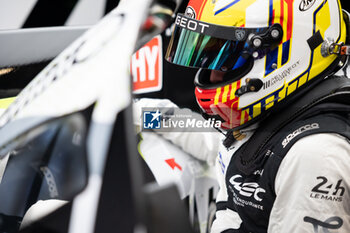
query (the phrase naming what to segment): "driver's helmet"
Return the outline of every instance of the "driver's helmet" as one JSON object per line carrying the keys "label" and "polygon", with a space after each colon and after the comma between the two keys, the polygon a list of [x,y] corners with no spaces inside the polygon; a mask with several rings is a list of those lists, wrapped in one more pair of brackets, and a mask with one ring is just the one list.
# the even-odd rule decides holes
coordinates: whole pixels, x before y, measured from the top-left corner
{"label": "driver's helmet", "polygon": [[[271,109],[284,105],[299,93],[306,91],[311,87],[315,80],[322,80],[342,64],[343,57],[339,55],[339,45],[345,42],[347,29],[346,22],[348,15],[342,11],[339,0],[190,0],[185,13],[176,15],[175,26],[166,56],[167,60],[178,65],[201,68],[195,78],[195,93],[197,101],[206,116],[223,120],[222,128],[229,129],[240,129],[268,114]],[[214,83],[210,81],[210,74],[221,71],[225,72],[221,80]]]}

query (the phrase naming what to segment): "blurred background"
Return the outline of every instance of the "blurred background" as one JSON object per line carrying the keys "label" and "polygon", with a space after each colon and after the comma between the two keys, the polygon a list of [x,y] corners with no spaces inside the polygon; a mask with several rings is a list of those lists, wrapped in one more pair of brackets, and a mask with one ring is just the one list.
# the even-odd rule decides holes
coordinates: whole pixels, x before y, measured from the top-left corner
{"label": "blurred background", "polygon": [[118,5],[119,0],[53,0],[49,1],[45,0],[0,0],[0,29],[7,29],[28,28],[39,27],[79,25],[90,25],[95,23],[107,13]]}
{"label": "blurred background", "polygon": [[[26,85],[34,78],[37,73],[51,61],[55,54],[58,55],[60,49],[62,50],[71,42],[73,38],[79,35],[88,27],[96,23],[105,15],[117,6],[120,0],[14,0],[0,0],[0,36],[1,30],[16,29],[23,29],[64,26],[71,27],[87,27],[73,36],[65,37],[62,35],[55,40],[51,40],[50,43],[59,45],[51,45],[47,44],[26,55],[20,54],[20,50],[26,50],[25,46],[30,46],[31,37],[27,44],[11,45],[17,49],[10,50],[11,56],[15,53],[19,53],[19,57],[24,56],[28,57],[37,53],[43,53],[38,55],[39,59],[32,59],[32,61],[22,63],[11,68],[11,72],[0,72],[0,99],[3,98],[14,96]],[[180,68],[165,61],[164,56],[171,33],[168,29],[161,35],[161,39],[153,42],[152,46],[159,46],[160,53],[159,58],[158,67],[148,67],[147,57],[143,57],[138,53],[132,58],[136,66],[131,65],[131,73],[133,77],[134,89],[135,97],[168,98],[181,107],[189,108],[195,111],[199,111],[195,100],[193,80],[197,70],[184,67]],[[4,52],[8,47],[8,38],[6,42],[0,38],[0,49],[3,57],[10,57],[5,55]],[[144,71],[150,69],[161,72],[156,78],[147,76]],[[184,0],[178,12],[184,12],[189,0]],[[57,50],[48,54],[44,54],[44,50],[48,51],[53,50],[53,46]],[[343,8],[347,10],[350,8],[345,5],[345,0],[342,0]],[[0,69],[3,68],[0,59]],[[61,39],[62,42],[55,41]],[[148,82],[150,78],[153,82]]]}

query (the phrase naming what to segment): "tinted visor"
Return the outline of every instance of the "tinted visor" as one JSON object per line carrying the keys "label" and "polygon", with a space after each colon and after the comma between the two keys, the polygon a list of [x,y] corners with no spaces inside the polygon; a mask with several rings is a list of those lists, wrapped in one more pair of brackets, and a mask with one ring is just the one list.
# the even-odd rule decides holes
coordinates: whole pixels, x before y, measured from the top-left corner
{"label": "tinted visor", "polygon": [[[271,27],[259,28],[247,28],[220,26],[206,23],[178,14],[175,23],[174,31],[167,50],[166,58],[168,61],[178,65],[225,71],[234,70],[244,66],[248,63],[253,62],[254,58],[259,58],[263,56],[274,47],[278,45],[282,37],[282,29],[280,29],[278,38],[272,38],[270,35]],[[258,38],[261,42],[259,46],[254,46],[260,43],[253,44],[253,38]]]}

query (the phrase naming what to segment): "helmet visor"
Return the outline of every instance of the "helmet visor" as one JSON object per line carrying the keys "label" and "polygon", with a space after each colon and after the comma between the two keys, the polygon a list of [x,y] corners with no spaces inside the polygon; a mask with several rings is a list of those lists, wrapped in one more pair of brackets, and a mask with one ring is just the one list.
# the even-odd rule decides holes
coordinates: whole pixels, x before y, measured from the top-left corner
{"label": "helmet visor", "polygon": [[[270,31],[271,27],[259,28],[246,28],[222,26],[206,23],[178,14],[175,23],[175,27],[167,50],[166,57],[168,61],[178,65],[224,71],[234,70],[239,68],[252,61],[265,55],[272,47],[277,46],[281,38],[281,34],[276,40],[266,40]],[[257,37],[259,41],[254,44],[251,40]],[[267,41],[270,43],[265,43]]]}

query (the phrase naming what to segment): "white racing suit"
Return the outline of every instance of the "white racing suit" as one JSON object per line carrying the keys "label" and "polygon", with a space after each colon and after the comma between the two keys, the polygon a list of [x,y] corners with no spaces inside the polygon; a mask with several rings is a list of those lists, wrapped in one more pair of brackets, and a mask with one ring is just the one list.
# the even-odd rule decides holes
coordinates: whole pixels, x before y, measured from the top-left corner
{"label": "white racing suit", "polygon": [[[246,130],[244,139],[234,142],[231,147],[225,148],[222,144],[223,137],[218,133],[195,133],[191,132],[161,133],[162,136],[178,145],[187,152],[200,159],[205,160],[211,163],[215,162],[220,189],[217,198],[217,207],[216,218],[211,228],[211,233],[262,232],[284,233],[307,232],[315,233],[340,232],[350,232],[350,198],[349,194],[350,176],[350,145],[347,137],[331,131],[321,132],[323,122],[311,124],[320,124],[318,128],[306,127],[310,124],[299,126],[286,133],[288,141],[283,137],[273,141],[276,145],[272,145],[264,157],[264,162],[261,168],[255,170],[253,174],[248,175],[240,172],[236,167],[234,158],[237,152],[250,138],[255,130]],[[165,100],[142,100],[135,105],[151,107],[176,107],[172,102]],[[286,154],[278,154],[280,144],[286,147]],[[141,116],[141,112],[136,112],[135,116]],[[135,110],[140,111],[136,106]]]}
{"label": "white racing suit", "polygon": [[[350,144],[346,139],[336,134],[316,134],[305,137],[296,142],[288,152],[280,164],[274,180],[274,193],[275,197],[268,221],[267,232],[276,233],[289,233],[308,232],[312,233],[335,232],[350,232],[350,201],[349,197],[350,153]],[[258,182],[243,182],[241,174],[228,174],[227,170],[234,153],[248,138],[238,142],[228,150],[222,146],[217,159],[216,167],[220,188],[217,198],[217,207],[216,218],[211,229],[211,233],[232,232],[265,232],[256,227],[256,231],[248,231],[241,227],[242,220],[234,207],[238,205],[245,207],[249,206],[254,211],[259,211],[265,207],[262,203],[266,193],[265,189],[260,187]],[[232,192],[232,188],[239,192],[241,196],[229,196],[227,192]],[[230,197],[234,203],[233,208],[225,205]],[[256,170],[256,176],[262,175],[266,170]],[[232,185],[227,189],[226,182],[227,178]],[[259,223],[259,219],[252,219],[252,222]],[[254,230],[254,226],[249,229]]]}

